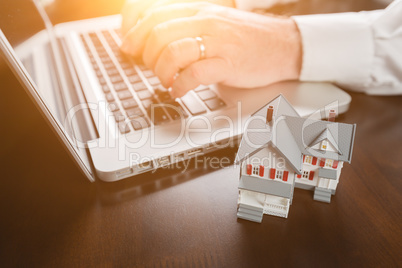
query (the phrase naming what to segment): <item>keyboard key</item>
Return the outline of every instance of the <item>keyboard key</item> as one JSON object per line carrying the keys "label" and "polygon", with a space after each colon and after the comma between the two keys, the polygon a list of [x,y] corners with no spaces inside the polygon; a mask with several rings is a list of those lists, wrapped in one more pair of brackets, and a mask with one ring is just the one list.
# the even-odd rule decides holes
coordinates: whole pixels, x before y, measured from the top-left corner
{"label": "keyboard key", "polygon": [[215,98],[217,97],[216,93],[211,90],[207,89],[207,90],[197,92],[197,95],[204,101]]}
{"label": "keyboard key", "polygon": [[119,122],[118,125],[119,130],[121,134],[125,134],[130,132],[129,124],[123,121],[124,122]]}
{"label": "keyboard key", "polygon": [[123,101],[122,104],[122,105],[124,109],[128,109],[133,108],[138,106],[137,102],[134,100],[125,100],[127,101]]}
{"label": "keyboard key", "polygon": [[140,130],[146,128],[148,128],[150,125],[148,121],[145,117],[135,117],[137,118],[133,118],[130,122],[132,126],[135,130]]}
{"label": "keyboard key", "polygon": [[120,64],[121,68],[126,69],[131,69],[133,68],[133,64],[130,62],[121,62]]}
{"label": "keyboard key", "polygon": [[169,121],[169,119],[162,106],[152,105],[147,110],[149,116],[155,125],[156,125]]}
{"label": "keyboard key", "polygon": [[114,84],[114,83],[118,83],[123,81],[122,77],[118,74],[110,77],[110,81]]}
{"label": "keyboard key", "polygon": [[118,94],[117,94],[120,100],[122,100],[132,98],[132,93],[131,95],[130,91],[127,90],[123,91],[118,92]]}
{"label": "keyboard key", "polygon": [[104,77],[98,77],[99,82],[102,86],[106,84],[106,81]]}
{"label": "keyboard key", "polygon": [[148,90],[144,90],[142,91],[138,91],[137,93],[139,98],[142,100],[151,98],[152,96],[151,92],[148,91]]}
{"label": "keyboard key", "polygon": [[147,90],[147,86],[142,82],[138,82],[140,83],[136,83],[132,85],[133,89],[136,91]]}
{"label": "keyboard key", "polygon": [[142,101],[142,103],[145,109],[147,109],[153,104],[154,104],[158,103],[156,99],[154,98],[150,98],[152,99],[147,99]]}
{"label": "keyboard key", "polygon": [[210,110],[212,111],[217,110],[227,105],[222,101],[222,100],[218,98],[216,98],[209,100],[205,101],[205,103]]}
{"label": "keyboard key", "polygon": [[105,93],[109,93],[110,91],[110,89],[108,85],[103,85],[102,87],[102,91]]}
{"label": "keyboard key", "polygon": [[152,78],[148,78],[148,80],[149,84],[153,86],[158,85],[161,83],[159,79],[157,78],[159,77],[150,77]]}
{"label": "keyboard key", "polygon": [[117,69],[109,69],[108,71],[107,69],[107,73],[110,77],[111,76],[115,75],[120,73],[119,72]]}
{"label": "keyboard key", "polygon": [[175,120],[179,119],[183,117],[187,117],[187,114],[178,102],[174,101],[173,102],[167,103],[166,102],[164,107],[172,119]]}
{"label": "keyboard key", "polygon": [[133,84],[141,81],[141,79],[139,75],[135,74],[128,76],[128,78],[129,82]]}
{"label": "keyboard key", "polygon": [[116,122],[119,122],[124,121],[125,117],[122,113],[121,111],[117,111],[113,113],[114,117]]}
{"label": "keyboard key", "polygon": [[127,76],[136,75],[137,73],[134,68],[127,68],[129,69],[124,69],[124,71]]}
{"label": "keyboard key", "polygon": [[190,112],[190,113],[194,115],[198,115],[203,113],[207,111],[206,110],[197,99],[196,97],[191,94],[191,92],[189,92],[189,93],[182,97],[181,99],[183,103]]}
{"label": "keyboard key", "polygon": [[95,73],[98,78],[102,77],[103,76],[102,72],[98,69],[94,71],[96,72]]}
{"label": "keyboard key", "polygon": [[109,109],[111,112],[115,112],[119,110],[119,108],[117,104],[116,103],[112,103],[109,105]]}
{"label": "keyboard key", "polygon": [[206,90],[209,88],[202,86],[200,86],[195,89],[194,90],[195,92],[204,91],[202,90]]}
{"label": "keyboard key", "polygon": [[113,69],[115,69],[116,68],[113,62],[108,62],[103,65],[106,70]]}
{"label": "keyboard key", "polygon": [[114,101],[114,97],[113,97],[112,93],[108,93],[104,95],[106,96],[105,97],[108,102],[113,102]]}
{"label": "keyboard key", "polygon": [[140,108],[136,107],[137,108],[131,108],[133,109],[126,110],[127,116],[130,118],[136,117],[143,116],[143,113]]}
{"label": "keyboard key", "polygon": [[156,95],[159,99],[160,101],[165,103],[168,102],[174,101],[170,94],[166,89],[157,87],[159,88],[154,89],[154,91]]}
{"label": "keyboard key", "polygon": [[117,83],[113,84],[113,88],[117,91],[127,90],[128,89],[127,85],[123,82],[119,82],[121,83]]}
{"label": "keyboard key", "polygon": [[142,72],[143,74],[146,78],[153,77],[156,75],[152,72],[154,71],[148,70],[143,70]]}

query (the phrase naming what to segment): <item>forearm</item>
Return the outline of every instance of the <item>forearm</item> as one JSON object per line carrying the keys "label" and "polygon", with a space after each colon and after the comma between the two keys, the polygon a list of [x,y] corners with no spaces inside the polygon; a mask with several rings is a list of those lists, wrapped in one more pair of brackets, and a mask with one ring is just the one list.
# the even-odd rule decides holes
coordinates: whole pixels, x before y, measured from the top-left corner
{"label": "forearm", "polygon": [[[300,81],[328,81],[336,83],[346,88],[371,94],[402,94],[402,0],[397,0],[386,9],[382,10],[356,13],[345,13],[299,16],[293,17],[297,24],[301,35],[303,51]],[[270,0],[254,1],[236,0],[238,7],[248,9],[256,8],[278,1]]]}

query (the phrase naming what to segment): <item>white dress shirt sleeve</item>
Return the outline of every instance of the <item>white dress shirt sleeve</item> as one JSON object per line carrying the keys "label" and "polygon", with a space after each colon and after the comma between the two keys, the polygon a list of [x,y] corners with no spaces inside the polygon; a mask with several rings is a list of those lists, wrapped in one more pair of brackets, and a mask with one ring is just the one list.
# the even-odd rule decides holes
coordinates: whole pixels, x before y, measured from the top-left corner
{"label": "white dress shirt sleeve", "polygon": [[301,33],[303,45],[303,62],[300,80],[305,81],[331,81],[351,90],[363,91],[369,94],[378,94],[385,95],[402,94],[402,0],[396,0],[384,10],[353,13],[345,13],[318,15],[298,16],[293,17],[297,24]]}

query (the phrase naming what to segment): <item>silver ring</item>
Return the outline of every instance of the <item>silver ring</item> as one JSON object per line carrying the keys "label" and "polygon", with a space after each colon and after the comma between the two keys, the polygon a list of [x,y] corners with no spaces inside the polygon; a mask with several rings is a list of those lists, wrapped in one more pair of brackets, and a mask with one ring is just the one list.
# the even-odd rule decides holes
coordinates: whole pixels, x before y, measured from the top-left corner
{"label": "silver ring", "polygon": [[199,61],[200,60],[202,60],[206,58],[206,56],[205,49],[206,51],[205,45],[203,41],[203,38],[199,37],[197,37],[195,38],[198,44],[200,51]]}

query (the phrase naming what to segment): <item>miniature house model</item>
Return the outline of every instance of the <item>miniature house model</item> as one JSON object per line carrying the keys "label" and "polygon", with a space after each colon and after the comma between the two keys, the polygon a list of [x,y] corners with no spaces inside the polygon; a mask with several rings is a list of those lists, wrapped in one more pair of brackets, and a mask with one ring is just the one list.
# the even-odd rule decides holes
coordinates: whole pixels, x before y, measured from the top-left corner
{"label": "miniature house model", "polygon": [[239,194],[238,205],[238,218],[258,222],[262,221],[263,214],[278,216],[287,218],[295,187],[314,191],[314,200],[325,202],[329,203],[335,191],[339,181],[341,170],[345,161],[350,163],[351,159],[356,125],[333,122],[335,118],[335,111],[331,110],[327,121],[318,120],[300,117],[296,111],[282,95],[280,95],[253,114],[247,124],[235,161],[240,164]]}

